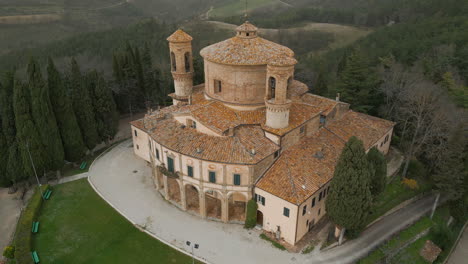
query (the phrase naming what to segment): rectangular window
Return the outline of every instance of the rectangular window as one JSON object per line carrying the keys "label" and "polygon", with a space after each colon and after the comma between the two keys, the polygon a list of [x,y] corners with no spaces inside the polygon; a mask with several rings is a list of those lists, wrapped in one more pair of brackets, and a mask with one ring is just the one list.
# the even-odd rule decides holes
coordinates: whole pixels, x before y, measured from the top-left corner
{"label": "rectangular window", "polygon": [[136,138],[137,136],[137,130],[134,130],[134,134]]}
{"label": "rectangular window", "polygon": [[384,143],[387,143],[389,138],[389,136],[388,134],[385,138]]}
{"label": "rectangular window", "polygon": [[174,172],[174,162],[173,158],[169,157],[167,157],[167,168],[169,172]]}
{"label": "rectangular window", "polygon": [[149,150],[153,149],[152,148],[152,144],[151,141],[148,141],[149,146]]}
{"label": "rectangular window", "polygon": [[289,208],[284,207],[283,211],[283,215],[287,217],[289,217],[290,212]]}
{"label": "rectangular window", "polygon": [[256,194],[255,195],[255,199],[257,202],[263,204],[261,205],[265,205],[265,198],[263,196]]}
{"label": "rectangular window", "polygon": [[138,151],[139,149],[139,145],[137,143],[136,147]]}
{"label": "rectangular window", "polygon": [[319,201],[321,201],[322,197],[322,192],[320,192],[319,195]]}
{"label": "rectangular window", "polygon": [[192,128],[196,129],[197,127],[197,123],[194,121],[192,121]]}
{"label": "rectangular window", "polygon": [[234,185],[240,185],[241,179],[241,175],[239,174],[234,174]]}
{"label": "rectangular window", "polygon": [[214,80],[214,92],[216,93],[220,93],[222,91],[222,87],[221,82],[220,80]]}
{"label": "rectangular window", "polygon": [[216,183],[216,172],[210,171],[209,172],[209,182],[214,183]]}
{"label": "rectangular window", "polygon": [[156,157],[159,161],[160,160],[160,156],[159,151],[160,150],[156,149]]}
{"label": "rectangular window", "polygon": [[318,215],[320,215],[321,211],[321,209],[318,210]]}
{"label": "rectangular window", "polygon": [[189,177],[193,177],[193,167],[191,166],[187,166],[187,174]]}
{"label": "rectangular window", "polygon": [[307,205],[305,205],[303,206],[302,215],[305,215],[307,210]]}
{"label": "rectangular window", "polygon": [[305,131],[305,126],[302,126],[300,129],[300,133],[303,134]]}
{"label": "rectangular window", "polygon": [[312,209],[315,205],[316,199],[315,196],[312,200],[311,208],[312,206]]}
{"label": "rectangular window", "polygon": [[326,117],[324,115],[320,115],[320,124],[323,124],[321,125],[325,124],[326,121]]}

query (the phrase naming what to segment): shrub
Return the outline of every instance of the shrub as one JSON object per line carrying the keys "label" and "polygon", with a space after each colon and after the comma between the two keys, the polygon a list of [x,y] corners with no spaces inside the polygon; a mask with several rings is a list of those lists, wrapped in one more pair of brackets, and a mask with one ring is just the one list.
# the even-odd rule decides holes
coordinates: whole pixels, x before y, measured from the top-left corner
{"label": "shrub", "polygon": [[449,202],[449,208],[451,216],[458,222],[460,223],[464,223],[467,219],[468,215],[468,204],[464,201],[466,200],[462,198],[457,200]]}
{"label": "shrub", "polygon": [[266,235],[262,233],[261,235],[260,233],[260,238],[261,238],[272,243],[273,246],[281,250],[286,250],[286,248],[282,245],[274,240],[273,240],[269,237]]}
{"label": "shrub", "polygon": [[13,259],[14,258],[14,254],[15,250],[14,246],[9,246],[5,247],[5,248],[3,252],[3,256],[9,259]]}
{"label": "shrub", "polygon": [[445,250],[447,246],[451,245],[451,242],[453,234],[452,230],[445,224],[447,223],[440,223],[432,228],[430,233],[432,241],[442,249]]}
{"label": "shrub", "polygon": [[249,200],[247,204],[247,210],[245,224],[245,228],[249,229],[255,227],[257,220],[257,212],[258,206],[255,200]]}
{"label": "shrub", "polygon": [[[33,222],[37,219],[43,200],[41,196],[41,192],[36,189],[27,206],[23,211],[17,225],[14,242],[15,246],[15,258],[18,263],[24,264],[32,262],[31,258],[32,244],[32,238],[31,227]],[[41,187],[43,192],[49,188],[49,185],[44,185]]]}
{"label": "shrub", "polygon": [[413,179],[403,178],[402,182],[404,185],[412,190],[415,190],[419,188],[419,186],[416,180]]}
{"label": "shrub", "polygon": [[419,161],[414,159],[410,161],[408,169],[408,178],[414,179],[417,178],[421,179],[426,177],[427,176],[427,172],[425,167],[424,164]]}

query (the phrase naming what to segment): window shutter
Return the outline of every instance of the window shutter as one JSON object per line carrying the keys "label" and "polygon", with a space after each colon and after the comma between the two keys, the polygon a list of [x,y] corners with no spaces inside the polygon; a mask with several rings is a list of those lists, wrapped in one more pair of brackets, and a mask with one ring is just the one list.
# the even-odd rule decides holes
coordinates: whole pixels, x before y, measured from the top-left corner
{"label": "window shutter", "polygon": [[234,174],[234,185],[240,185],[240,174]]}
{"label": "window shutter", "polygon": [[193,167],[191,166],[187,166],[187,172],[188,176],[193,177]]}
{"label": "window shutter", "polygon": [[263,197],[261,197],[263,207],[265,204],[265,198]]}
{"label": "window shutter", "polygon": [[170,172],[174,172],[174,160],[172,158],[168,157],[167,159],[168,163],[168,169]]}
{"label": "window shutter", "polygon": [[209,181],[213,183],[216,183],[216,173],[211,171],[209,173]]}

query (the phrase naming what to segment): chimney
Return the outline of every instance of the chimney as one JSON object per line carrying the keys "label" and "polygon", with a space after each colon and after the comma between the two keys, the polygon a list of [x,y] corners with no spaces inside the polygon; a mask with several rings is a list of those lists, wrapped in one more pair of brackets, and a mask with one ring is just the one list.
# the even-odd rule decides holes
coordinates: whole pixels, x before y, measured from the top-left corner
{"label": "chimney", "polygon": [[336,101],[340,101],[340,93],[337,93],[336,97]]}

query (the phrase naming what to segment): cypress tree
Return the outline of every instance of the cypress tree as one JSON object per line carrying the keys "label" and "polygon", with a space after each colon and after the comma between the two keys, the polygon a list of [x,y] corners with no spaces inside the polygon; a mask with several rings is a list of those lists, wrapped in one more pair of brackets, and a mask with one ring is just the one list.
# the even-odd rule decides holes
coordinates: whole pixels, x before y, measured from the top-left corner
{"label": "cypress tree", "polygon": [[97,127],[99,136],[101,141],[105,141],[107,142],[113,138],[117,132],[118,126],[119,116],[117,111],[115,102],[112,95],[110,88],[105,80],[103,76],[95,71],[94,71],[89,74],[89,77],[91,86],[90,88],[93,94],[93,106],[95,110],[95,114]]}
{"label": "cypress tree", "polygon": [[[34,177],[33,168],[31,164],[28,149],[34,162],[38,175],[45,173],[47,164],[47,154],[46,152],[37,128],[32,118],[29,92],[26,86],[18,81],[15,82],[13,97],[13,106],[15,117],[15,122],[17,133],[18,147],[21,158],[17,159],[22,161],[23,170],[25,175],[28,177]],[[9,161],[12,160],[10,151],[10,156]]]}
{"label": "cypress tree", "polygon": [[84,78],[81,74],[79,67],[75,59],[72,59],[71,64],[71,72],[69,77],[69,81],[70,87],[72,94],[72,100],[73,108],[77,118],[78,124],[80,128],[85,143],[88,149],[92,151],[99,142],[99,138],[97,130],[92,102],[88,89],[84,82]]}
{"label": "cypress tree", "polygon": [[367,155],[367,159],[371,168],[371,179],[370,190],[373,197],[375,197],[379,194],[384,190],[386,184],[387,174],[387,167],[386,160],[384,156],[376,147],[372,147],[369,151]]}
{"label": "cypress tree", "polygon": [[62,77],[56,68],[51,58],[49,58],[47,70],[48,76],[47,82],[48,84],[50,95],[50,99],[56,118],[64,150],[65,159],[69,161],[77,161],[84,156],[86,147],[84,144],[82,136],[72,105],[70,98],[67,93]]}
{"label": "cypress tree", "polygon": [[2,86],[0,86],[0,115],[2,116],[0,125],[2,126],[3,131],[5,138],[6,142],[12,142],[16,139],[16,135],[15,118],[13,108],[13,98],[14,76],[14,72],[7,72],[4,77],[4,81]]}
{"label": "cypress tree", "polygon": [[313,90],[315,94],[325,96],[328,90],[326,78],[325,73],[323,69],[320,69],[319,73],[318,74],[316,82]]}
{"label": "cypress tree", "polygon": [[46,152],[48,155],[48,160],[47,169],[54,170],[59,174],[64,162],[64,151],[59,131],[50,100],[48,87],[44,79],[43,79],[39,64],[33,59],[31,59],[28,66],[28,73],[29,77],[28,84],[31,96],[31,105],[32,115],[37,129],[40,136]]}
{"label": "cypress tree", "polygon": [[340,92],[342,100],[348,102],[354,110],[367,113],[375,113],[376,109],[380,102],[377,90],[378,91],[379,80],[375,71],[362,53],[355,49],[347,58],[343,70],[339,73],[338,88],[338,92]]}
{"label": "cypress tree", "polygon": [[[25,162],[28,166],[29,169],[31,165],[29,158],[23,161],[23,156],[19,148],[18,142],[14,141],[10,146],[8,150],[8,161],[6,169],[6,176],[11,183],[15,186],[17,182],[28,179],[28,174],[27,174],[24,166]],[[31,173],[29,176],[34,177]]]}
{"label": "cypress tree", "polygon": [[346,229],[355,230],[360,230],[364,225],[371,205],[372,197],[370,191],[370,172],[368,163],[362,141],[352,136],[345,145],[335,168],[334,175],[331,181],[330,188],[330,193],[326,201],[326,211],[332,221],[337,225]]}

